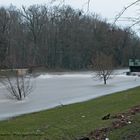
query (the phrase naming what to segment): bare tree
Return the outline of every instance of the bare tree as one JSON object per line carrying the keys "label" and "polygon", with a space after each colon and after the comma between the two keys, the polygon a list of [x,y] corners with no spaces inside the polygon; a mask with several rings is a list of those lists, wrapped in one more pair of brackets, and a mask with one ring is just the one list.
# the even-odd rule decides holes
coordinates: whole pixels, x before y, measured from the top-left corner
{"label": "bare tree", "polygon": [[32,58],[33,56],[32,60],[33,59],[31,63],[33,64],[31,65],[35,65],[35,61],[36,62],[38,57],[40,57],[39,47],[41,43],[42,39],[41,41],[42,36],[41,36],[44,31],[44,27],[47,23],[47,13],[48,11],[46,6],[33,5],[26,9],[24,6],[22,7],[23,11],[22,10],[21,14],[28,28],[31,33],[32,37],[31,40],[33,41],[33,45],[32,52],[33,50]]}
{"label": "bare tree", "polygon": [[9,96],[11,99],[22,100],[29,95],[32,91],[33,87],[31,81],[31,75],[23,74],[20,72],[21,73],[17,72],[16,73],[14,77],[8,76],[8,75],[3,77],[0,82],[5,86],[9,93]]}
{"label": "bare tree", "polygon": [[6,53],[8,48],[8,27],[9,29],[10,20],[8,11],[5,10],[7,9],[1,8],[0,9],[0,68],[3,64],[3,60],[4,61],[6,57]]}
{"label": "bare tree", "polygon": [[128,58],[132,58],[133,54],[131,53],[134,52],[137,59],[140,55],[140,41],[138,37],[129,29],[123,29],[116,26],[111,25],[97,15],[84,14],[84,12],[77,10],[65,5],[57,7],[49,7],[45,5],[34,5],[26,8],[18,9],[12,7],[5,9],[4,8],[0,9],[0,62],[1,68],[16,68],[29,67],[33,68],[38,67],[43,67],[51,69],[86,69],[90,68],[92,56],[97,52],[101,52],[108,53],[112,54],[115,61],[118,66],[127,66]]}
{"label": "bare tree", "polygon": [[114,71],[113,63],[113,59],[111,55],[109,56],[105,54],[101,53],[100,54],[99,53],[93,61],[93,69],[94,69],[96,74],[96,78],[100,79],[104,81],[104,84],[107,84],[107,80],[110,78]]}

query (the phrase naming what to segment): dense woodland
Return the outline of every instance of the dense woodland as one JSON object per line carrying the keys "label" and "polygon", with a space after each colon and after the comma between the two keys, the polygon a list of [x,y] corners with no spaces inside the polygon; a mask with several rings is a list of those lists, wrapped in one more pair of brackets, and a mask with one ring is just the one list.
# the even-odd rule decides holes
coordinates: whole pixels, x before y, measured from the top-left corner
{"label": "dense woodland", "polygon": [[0,68],[38,67],[45,67],[51,69],[69,69],[74,70],[89,69],[94,61],[98,53],[101,52],[107,55],[112,55],[116,66],[121,67],[128,66],[128,58],[140,58],[140,40],[138,36],[132,31],[128,28],[121,28],[110,24],[105,20],[95,14],[91,15],[84,14],[83,11],[75,10],[68,6],[58,7],[49,7],[45,5],[34,5],[29,7],[22,7],[20,10],[13,6],[6,8],[1,7],[0,10]]}

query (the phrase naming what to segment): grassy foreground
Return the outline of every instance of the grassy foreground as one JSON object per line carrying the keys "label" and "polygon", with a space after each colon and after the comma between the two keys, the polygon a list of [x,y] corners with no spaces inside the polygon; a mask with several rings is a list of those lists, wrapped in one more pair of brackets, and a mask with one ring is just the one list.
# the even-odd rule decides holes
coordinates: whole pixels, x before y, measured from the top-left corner
{"label": "grassy foreground", "polygon": [[[59,107],[45,111],[25,115],[18,117],[5,121],[0,121],[0,140],[72,140],[75,138],[73,137],[78,137],[86,135],[93,130],[97,128],[104,127],[108,126],[111,122],[111,120],[102,121],[104,120],[100,119],[105,115],[109,113],[112,115],[117,113],[119,112],[123,112],[127,110],[131,107],[136,105],[140,105],[140,87],[139,87],[126,91],[121,92],[114,94],[105,96],[92,100],[81,103],[78,103],[70,105]],[[130,130],[127,125],[121,132],[120,130],[116,130],[116,131],[111,133],[110,138],[111,136],[111,140],[117,140],[118,135],[120,136],[122,131],[129,130],[130,132]],[[140,124],[140,115],[139,114],[136,118],[136,119],[139,123],[139,124],[136,123],[138,128]],[[136,127],[132,125],[132,127],[133,131],[135,130],[133,127]]]}

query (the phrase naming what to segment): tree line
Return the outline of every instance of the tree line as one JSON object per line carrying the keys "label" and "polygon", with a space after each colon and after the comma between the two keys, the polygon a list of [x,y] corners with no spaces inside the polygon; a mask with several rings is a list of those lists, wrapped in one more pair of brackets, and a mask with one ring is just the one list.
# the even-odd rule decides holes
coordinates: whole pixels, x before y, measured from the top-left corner
{"label": "tree line", "polygon": [[128,28],[122,28],[112,25],[105,20],[96,14],[92,14],[88,15],[83,12],[79,10],[75,10],[68,6],[56,7],[57,6],[52,7],[44,5],[33,5],[29,7],[22,7],[20,10],[13,6],[7,8],[1,7],[0,10],[0,68],[9,68],[38,67],[42,66],[51,69],[69,69],[73,70],[86,69],[92,68],[91,67],[99,52],[100,52],[106,55],[111,55],[116,65],[122,67],[128,65],[128,58],[140,58],[140,39],[133,31]]}

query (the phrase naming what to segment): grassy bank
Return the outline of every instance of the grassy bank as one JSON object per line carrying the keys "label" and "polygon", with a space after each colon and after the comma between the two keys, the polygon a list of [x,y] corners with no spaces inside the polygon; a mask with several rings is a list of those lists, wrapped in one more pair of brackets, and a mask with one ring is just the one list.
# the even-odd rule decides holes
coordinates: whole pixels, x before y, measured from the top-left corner
{"label": "grassy bank", "polygon": [[138,114],[133,117],[132,123],[126,126],[119,129],[114,130],[111,132],[110,132],[109,136],[110,140],[140,140],[140,113]]}
{"label": "grassy bank", "polygon": [[[117,113],[119,112],[123,112],[127,110],[131,107],[140,104],[140,87],[137,87],[137,88],[126,91],[121,92],[114,94],[101,97],[94,100],[86,101],[87,102],[80,103],[64,106],[49,110],[31,114],[25,115],[18,117],[5,121],[1,121],[0,124],[0,140],[55,140],[71,140],[75,137],[79,137],[85,135],[86,135],[91,131],[97,128],[104,127],[108,126],[111,122],[111,120],[102,121],[104,120],[100,119],[105,115],[109,113],[112,115]],[[116,134],[120,135],[121,131],[117,130],[116,132],[112,132],[110,137],[115,140],[117,138]],[[136,116],[136,120],[140,121],[139,117]]]}

